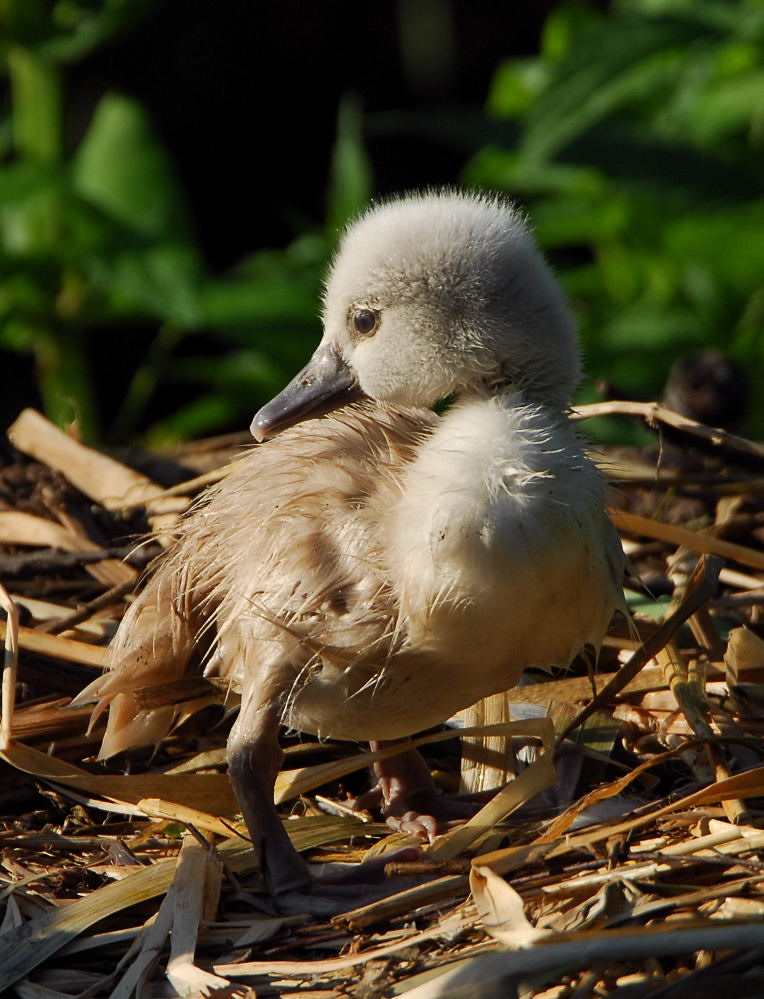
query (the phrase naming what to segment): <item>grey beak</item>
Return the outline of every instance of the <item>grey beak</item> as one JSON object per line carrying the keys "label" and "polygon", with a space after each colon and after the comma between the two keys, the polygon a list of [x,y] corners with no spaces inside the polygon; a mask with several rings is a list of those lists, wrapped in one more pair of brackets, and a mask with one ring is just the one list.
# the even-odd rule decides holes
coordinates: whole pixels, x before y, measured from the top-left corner
{"label": "grey beak", "polygon": [[354,401],[362,395],[354,372],[342,357],[334,344],[325,343],[319,346],[308,363],[278,395],[257,412],[250,426],[251,433],[257,441],[261,442],[308,417],[319,416]]}

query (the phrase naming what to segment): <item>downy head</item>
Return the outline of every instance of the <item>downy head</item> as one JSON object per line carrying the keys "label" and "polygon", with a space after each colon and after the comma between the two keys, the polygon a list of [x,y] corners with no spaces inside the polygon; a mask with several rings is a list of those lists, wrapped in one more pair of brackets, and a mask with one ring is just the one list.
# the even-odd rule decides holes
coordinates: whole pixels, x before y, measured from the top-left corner
{"label": "downy head", "polygon": [[518,387],[527,401],[562,408],[567,404],[580,373],[575,331],[562,291],[545,263],[520,211],[496,198],[449,192],[409,196],[373,207],[351,224],[342,240],[328,278],[324,302],[324,336],[311,361],[286,389],[256,415],[251,431],[260,440],[301,419],[340,406],[362,394],[381,402],[401,406],[430,406],[449,395],[468,393],[491,394],[506,386]]}

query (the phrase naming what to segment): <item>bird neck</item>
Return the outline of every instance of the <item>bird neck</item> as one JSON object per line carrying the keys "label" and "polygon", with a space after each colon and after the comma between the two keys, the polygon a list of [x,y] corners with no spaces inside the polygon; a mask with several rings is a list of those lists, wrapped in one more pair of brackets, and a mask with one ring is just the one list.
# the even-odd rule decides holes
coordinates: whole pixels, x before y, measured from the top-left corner
{"label": "bird neck", "polygon": [[472,387],[460,393],[443,417],[447,419],[451,413],[456,414],[462,409],[479,410],[484,405],[486,412],[498,409],[506,411],[519,411],[533,410],[542,415],[540,419],[555,423],[564,418],[568,408],[567,402],[557,393],[549,393],[526,381],[508,378],[500,380],[492,380]]}
{"label": "bird neck", "polygon": [[560,407],[535,398],[519,387],[512,385],[490,394],[478,391],[465,393],[458,397],[437,423],[431,436],[419,451],[410,469],[408,489],[430,494],[429,506],[449,505],[455,496],[460,495],[467,505],[488,502],[511,481],[516,495],[535,494],[540,487],[541,479],[562,473],[568,468],[579,468],[583,460],[581,447],[572,424]]}

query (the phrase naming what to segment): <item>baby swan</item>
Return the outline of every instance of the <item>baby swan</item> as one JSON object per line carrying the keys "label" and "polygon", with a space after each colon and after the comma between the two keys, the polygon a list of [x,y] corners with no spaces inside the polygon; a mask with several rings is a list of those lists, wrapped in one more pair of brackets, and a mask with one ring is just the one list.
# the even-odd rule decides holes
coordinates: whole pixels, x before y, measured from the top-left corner
{"label": "baby swan", "polygon": [[[603,510],[604,482],[580,445],[565,412],[580,371],[574,328],[564,298],[517,209],[490,197],[446,192],[407,197],[371,208],[348,228],[329,276],[324,300],[324,336],[312,359],[283,392],[254,417],[252,432],[261,441],[279,432],[278,440],[260,445],[208,495],[182,525],[180,538],[125,617],[111,649],[112,670],[92,689],[111,709],[102,755],[160,738],[172,722],[172,709],[140,710],[132,690],[174,680],[206,659],[206,672],[239,680],[243,705],[228,742],[229,773],[273,894],[311,889],[307,870],[287,839],[273,804],[273,784],[283,757],[277,739],[280,724],[323,737],[357,740],[394,740],[441,722],[480,698],[513,687],[526,665],[566,664],[587,644],[599,645],[621,596],[622,558],[619,542]],[[447,397],[454,399],[441,417],[426,408]],[[333,415],[289,426],[335,408]]]}

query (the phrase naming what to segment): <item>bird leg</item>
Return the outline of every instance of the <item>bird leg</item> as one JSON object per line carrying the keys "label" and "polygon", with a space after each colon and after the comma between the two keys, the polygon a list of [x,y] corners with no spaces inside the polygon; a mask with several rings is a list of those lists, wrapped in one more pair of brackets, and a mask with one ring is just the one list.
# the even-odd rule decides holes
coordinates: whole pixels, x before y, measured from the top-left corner
{"label": "bird leg", "polygon": [[308,867],[292,845],[274,804],[274,784],[284,756],[278,740],[280,720],[280,695],[283,689],[282,677],[265,674],[258,677],[244,690],[240,712],[229,737],[227,751],[229,777],[238,800],[255,850],[260,856],[263,875],[269,888],[274,895],[288,891],[309,889],[313,882]]}
{"label": "bird leg", "polygon": [[259,853],[264,878],[279,910],[286,913],[307,912],[322,916],[329,916],[377,899],[398,890],[398,885],[385,884],[384,866],[392,860],[402,861],[416,859],[420,851],[409,848],[376,858],[329,877],[314,879],[308,867],[290,841],[274,804],[274,784],[284,756],[278,740],[283,676],[261,673],[243,692],[241,710],[230,734],[227,751],[229,776],[244,816],[254,849]]}

